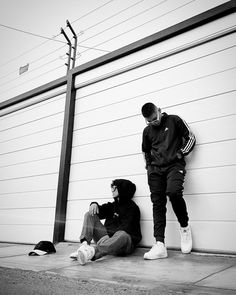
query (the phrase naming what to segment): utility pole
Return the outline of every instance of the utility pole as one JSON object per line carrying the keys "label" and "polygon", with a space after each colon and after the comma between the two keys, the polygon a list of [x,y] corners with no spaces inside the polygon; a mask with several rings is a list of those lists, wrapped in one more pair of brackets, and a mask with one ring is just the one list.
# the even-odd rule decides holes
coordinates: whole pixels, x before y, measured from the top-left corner
{"label": "utility pole", "polygon": [[[61,28],[61,32],[67,41],[67,43],[69,47],[68,53],[65,54],[69,57],[68,58],[67,63],[64,64],[67,66],[67,74],[69,70],[74,68],[75,66],[76,57],[77,43],[77,36],[71,25],[69,21],[67,19],[67,26],[71,31],[73,35],[74,42],[73,47],[69,38],[65,32],[63,28]],[[72,55],[72,49],[73,51],[73,58]],[[72,68],[71,65],[71,59],[72,61]]]}

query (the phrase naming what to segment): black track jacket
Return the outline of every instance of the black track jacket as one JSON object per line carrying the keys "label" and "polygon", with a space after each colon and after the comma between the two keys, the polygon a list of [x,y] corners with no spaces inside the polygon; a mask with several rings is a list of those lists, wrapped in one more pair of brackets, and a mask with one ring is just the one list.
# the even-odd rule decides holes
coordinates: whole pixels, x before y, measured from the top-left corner
{"label": "black track jacket", "polygon": [[[157,126],[149,125],[143,130],[142,150],[145,155],[146,165],[155,165],[161,167],[168,166],[176,162],[182,162],[185,166],[184,156],[188,155],[192,150],[196,142],[194,134],[190,130],[186,122],[183,121],[179,116],[175,115],[169,115],[165,113],[162,113],[161,125]],[[178,159],[177,152],[183,156],[182,159]]]}

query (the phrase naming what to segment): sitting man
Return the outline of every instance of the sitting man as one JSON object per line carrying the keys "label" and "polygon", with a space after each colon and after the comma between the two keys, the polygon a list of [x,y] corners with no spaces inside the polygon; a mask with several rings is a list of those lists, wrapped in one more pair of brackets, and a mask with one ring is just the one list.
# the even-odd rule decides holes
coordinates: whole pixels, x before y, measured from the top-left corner
{"label": "sitting man", "polygon": [[[141,240],[140,219],[140,212],[138,206],[131,200],[133,197],[136,190],[135,184],[128,180],[124,179],[115,179],[111,184],[111,189],[114,201],[100,205],[96,202],[92,202],[90,205],[89,210],[85,215],[80,241],[82,244],[77,251],[71,254],[69,258],[76,259],[82,266],[90,260],[94,261],[106,255],[126,255],[130,254],[134,251],[135,247]],[[105,219],[104,226],[100,221],[101,219]],[[90,245],[93,238],[95,244],[94,246]]]}

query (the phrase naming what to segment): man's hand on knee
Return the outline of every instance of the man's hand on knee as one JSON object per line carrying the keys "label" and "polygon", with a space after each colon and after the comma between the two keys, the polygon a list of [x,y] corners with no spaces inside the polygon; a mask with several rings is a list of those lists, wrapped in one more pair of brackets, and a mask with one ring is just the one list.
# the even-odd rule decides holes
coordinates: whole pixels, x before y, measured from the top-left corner
{"label": "man's hand on knee", "polygon": [[89,214],[93,216],[97,214],[99,214],[99,208],[97,204],[96,203],[92,203],[89,208]]}

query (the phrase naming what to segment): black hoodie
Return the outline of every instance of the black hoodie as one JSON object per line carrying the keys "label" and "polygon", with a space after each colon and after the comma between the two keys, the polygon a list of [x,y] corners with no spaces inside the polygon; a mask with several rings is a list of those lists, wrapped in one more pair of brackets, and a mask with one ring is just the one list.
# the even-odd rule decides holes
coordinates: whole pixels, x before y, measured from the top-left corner
{"label": "black hoodie", "polygon": [[119,196],[119,200],[115,198],[114,202],[109,202],[102,205],[98,205],[99,209],[99,213],[98,215],[100,219],[106,219],[104,224],[110,237],[117,231],[122,230],[129,234],[131,236],[133,244],[136,245],[139,243],[142,237],[140,227],[140,211],[138,206],[132,201],[136,188],[135,184],[128,180],[124,179],[117,179],[112,182],[112,185],[116,186],[118,190]]}

